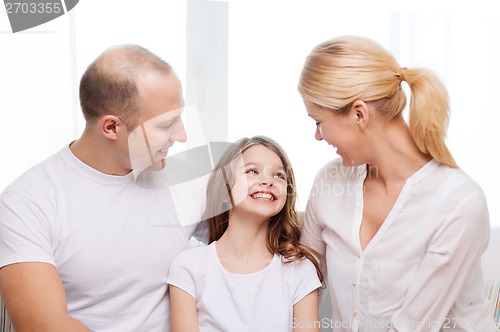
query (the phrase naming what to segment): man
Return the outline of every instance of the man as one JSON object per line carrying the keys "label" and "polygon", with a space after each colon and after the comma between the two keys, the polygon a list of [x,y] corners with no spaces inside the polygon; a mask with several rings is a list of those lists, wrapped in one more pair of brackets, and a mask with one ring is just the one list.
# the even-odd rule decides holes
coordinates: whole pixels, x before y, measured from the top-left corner
{"label": "man", "polygon": [[[169,64],[142,47],[127,44],[106,50],[87,69],[80,82],[80,102],[87,126],[80,138],[53,156],[29,170],[6,189],[0,197],[0,293],[17,331],[169,331],[169,307],[165,280],[171,260],[182,250],[187,247],[195,226],[181,227],[178,217],[172,206],[169,187],[141,185],[132,171],[134,161],[141,163],[141,154],[148,157],[150,169],[162,169],[169,147],[176,142],[185,142],[186,135],[180,114],[184,104],[180,82]],[[139,151],[142,144],[148,153]]]}

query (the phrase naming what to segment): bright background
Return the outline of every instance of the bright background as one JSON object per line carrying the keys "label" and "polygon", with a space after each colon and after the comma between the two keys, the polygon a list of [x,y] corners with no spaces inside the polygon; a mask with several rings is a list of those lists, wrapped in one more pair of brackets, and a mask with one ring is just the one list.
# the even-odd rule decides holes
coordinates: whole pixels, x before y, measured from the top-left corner
{"label": "bright background", "polygon": [[299,191],[300,209],[304,208],[315,173],[325,162],[336,157],[335,151],[324,143],[314,141],[314,122],[307,117],[296,87],[302,64],[313,46],[329,38],[347,34],[362,35],[377,40],[395,55],[402,67],[424,66],[436,71],[448,88],[451,101],[451,116],[447,142],[459,165],[480,184],[487,196],[493,226],[500,226],[500,129],[500,107],[497,100],[500,93],[500,15],[494,0],[458,1],[449,0],[431,1],[378,0],[354,1],[320,0],[251,0],[217,1],[195,0],[150,0],[134,1],[112,0],[82,0],[71,12],[53,21],[27,31],[13,34],[4,10],[0,12],[0,147],[1,157],[0,190],[33,165],[56,152],[81,134],[84,124],[78,101],[78,81],[88,64],[105,49],[115,44],[128,43],[141,44],[163,57],[173,65],[183,82],[187,104],[196,104],[207,140],[233,141],[243,136],[262,134],[276,139],[288,153],[296,173]]}

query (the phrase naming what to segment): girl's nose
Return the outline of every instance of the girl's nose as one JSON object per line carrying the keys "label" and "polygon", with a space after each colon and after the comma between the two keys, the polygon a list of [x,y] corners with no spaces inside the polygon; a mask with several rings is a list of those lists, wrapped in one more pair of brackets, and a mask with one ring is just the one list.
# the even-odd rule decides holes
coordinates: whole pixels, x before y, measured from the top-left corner
{"label": "girl's nose", "polygon": [[272,186],[273,184],[272,177],[271,177],[264,175],[263,175],[261,180],[260,183],[263,186]]}

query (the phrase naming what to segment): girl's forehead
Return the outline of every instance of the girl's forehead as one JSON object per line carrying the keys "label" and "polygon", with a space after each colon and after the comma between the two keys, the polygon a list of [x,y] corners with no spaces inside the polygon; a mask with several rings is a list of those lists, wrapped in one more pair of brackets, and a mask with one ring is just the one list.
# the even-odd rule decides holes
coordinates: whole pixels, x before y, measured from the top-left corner
{"label": "girl's forehead", "polygon": [[268,147],[261,145],[257,144],[257,145],[252,146],[245,150],[241,155],[240,159],[245,165],[250,163],[265,166],[271,166],[283,167],[282,161],[279,155],[275,151]]}

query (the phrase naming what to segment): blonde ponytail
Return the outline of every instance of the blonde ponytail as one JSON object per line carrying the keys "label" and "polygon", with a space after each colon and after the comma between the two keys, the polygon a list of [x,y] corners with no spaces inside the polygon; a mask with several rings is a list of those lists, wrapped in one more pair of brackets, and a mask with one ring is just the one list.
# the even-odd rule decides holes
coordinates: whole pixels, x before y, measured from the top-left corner
{"label": "blonde ponytail", "polygon": [[405,68],[402,72],[401,79],[406,81],[411,89],[410,108],[409,125],[410,133],[415,143],[421,152],[428,154],[438,162],[453,168],[458,168],[457,164],[445,144],[445,139],[448,122],[449,112],[449,100],[447,91],[445,87],[436,75],[430,70],[418,68],[414,69]]}

